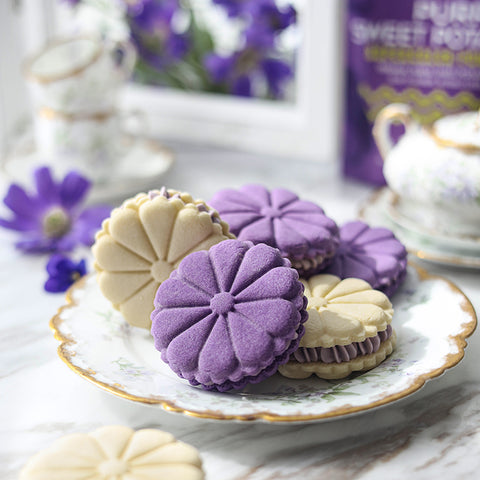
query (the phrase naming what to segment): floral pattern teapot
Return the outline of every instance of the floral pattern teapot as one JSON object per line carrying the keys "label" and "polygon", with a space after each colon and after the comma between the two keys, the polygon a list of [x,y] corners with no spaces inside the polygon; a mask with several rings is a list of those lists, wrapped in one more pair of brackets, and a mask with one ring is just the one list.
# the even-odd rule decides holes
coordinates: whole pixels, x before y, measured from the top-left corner
{"label": "floral pattern teapot", "polygon": [[[480,120],[478,112],[466,112],[443,117],[430,126],[422,126],[413,119],[410,106],[403,104],[391,104],[380,111],[375,121],[373,135],[384,161],[383,173],[390,189],[397,195],[395,206],[399,213],[423,227],[433,231],[451,235],[480,237]],[[391,135],[390,128],[393,123],[404,124],[405,132],[395,145]]]}

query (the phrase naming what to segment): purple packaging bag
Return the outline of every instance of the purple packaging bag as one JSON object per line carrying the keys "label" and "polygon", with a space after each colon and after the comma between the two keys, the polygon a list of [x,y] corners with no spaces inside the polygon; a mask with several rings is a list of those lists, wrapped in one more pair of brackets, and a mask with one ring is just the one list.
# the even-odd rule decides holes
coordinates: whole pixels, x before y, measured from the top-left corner
{"label": "purple packaging bag", "polygon": [[[416,119],[424,124],[430,124],[442,116],[460,111],[478,109],[480,105],[480,1],[468,0],[348,0],[346,16],[346,88],[343,147],[343,173],[347,176],[378,185],[385,184],[382,172],[383,162],[371,134],[374,119],[381,108],[391,103],[408,103],[412,108]],[[393,130],[393,136],[398,135],[402,130]]]}

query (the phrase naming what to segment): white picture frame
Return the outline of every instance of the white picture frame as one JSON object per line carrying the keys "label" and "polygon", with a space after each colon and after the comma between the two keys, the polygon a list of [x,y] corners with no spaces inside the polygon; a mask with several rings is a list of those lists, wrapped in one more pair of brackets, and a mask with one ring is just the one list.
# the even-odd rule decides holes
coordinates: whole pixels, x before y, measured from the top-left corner
{"label": "white picture frame", "polygon": [[[166,87],[155,87],[131,83],[125,88],[121,99],[121,109],[142,111],[146,115],[149,137],[195,142],[313,161],[335,161],[339,151],[338,133],[342,77],[342,47],[340,46],[341,2],[337,0],[298,0],[299,24],[301,29],[301,42],[297,56],[294,103],[249,99],[217,94],[185,92]],[[65,35],[65,5],[58,6],[58,0],[43,0],[37,3],[37,8],[32,6],[34,2],[27,0],[25,7],[34,8],[38,25],[30,29],[35,32],[35,41],[40,42],[40,30],[45,42],[54,35]],[[38,8],[38,3],[43,5],[43,11]],[[27,39],[29,45],[33,39]]]}

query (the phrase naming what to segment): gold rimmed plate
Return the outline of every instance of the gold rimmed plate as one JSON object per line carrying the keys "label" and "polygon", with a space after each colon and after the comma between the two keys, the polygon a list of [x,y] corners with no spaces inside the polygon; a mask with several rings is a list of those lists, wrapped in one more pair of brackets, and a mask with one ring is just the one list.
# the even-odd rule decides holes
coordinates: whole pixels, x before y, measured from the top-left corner
{"label": "gold rimmed plate", "polygon": [[158,406],[168,411],[206,419],[230,421],[261,421],[274,423],[319,421],[361,412],[396,401],[417,391],[429,380],[436,377],[463,359],[467,338],[476,328],[476,317],[471,303],[455,285],[440,277],[434,277],[418,267],[409,265],[406,281],[392,299],[395,310],[393,324],[398,337],[396,350],[380,366],[366,373],[353,375],[343,380],[327,381],[316,378],[297,380],[284,378],[278,373],[260,384],[249,386],[239,392],[217,393],[204,391],[177,377],[161,360],[148,331],[129,326],[102,296],[93,275],[86,277],[75,284],[67,294],[67,303],[49,323],[59,343],[58,355],[73,371],[106,391],[132,401]]}

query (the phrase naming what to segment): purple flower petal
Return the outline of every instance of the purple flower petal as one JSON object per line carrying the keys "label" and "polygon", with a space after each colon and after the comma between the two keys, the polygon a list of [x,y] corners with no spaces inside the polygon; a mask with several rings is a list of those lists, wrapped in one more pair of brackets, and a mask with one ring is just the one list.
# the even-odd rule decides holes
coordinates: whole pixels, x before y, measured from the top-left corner
{"label": "purple flower petal", "polygon": [[291,67],[283,61],[271,58],[267,58],[261,61],[261,67],[266,79],[270,91],[275,98],[281,97],[283,93],[283,88],[288,80],[293,77],[293,72]]}
{"label": "purple flower petal", "polygon": [[44,209],[44,204],[40,201],[41,205],[28,195],[25,190],[16,184],[12,184],[9,188],[7,194],[3,200],[5,205],[17,215],[21,217],[34,218],[38,215],[38,212]]}
{"label": "purple flower petal", "polygon": [[0,226],[7,229],[25,232],[29,231],[33,231],[37,229],[38,224],[36,219],[21,217],[15,217],[10,220],[0,218]]}
{"label": "purple flower petal", "polygon": [[204,57],[203,63],[206,69],[212,78],[215,83],[221,83],[226,82],[231,75],[234,67],[235,61],[234,56],[226,57],[221,56],[216,54],[210,54]]}
{"label": "purple flower petal", "polygon": [[242,75],[235,79],[232,85],[231,92],[235,95],[245,97],[252,97],[252,89],[251,82],[250,78],[246,75]]}
{"label": "purple flower petal", "polygon": [[110,215],[111,207],[106,205],[97,205],[99,206],[90,207],[82,211],[82,212],[78,217],[75,222],[72,230],[79,242],[87,246],[93,245],[95,234],[101,227],[102,222]]}
{"label": "purple flower petal", "polygon": [[59,186],[55,182],[52,177],[51,173],[50,168],[46,167],[42,167],[37,169],[36,169],[33,175],[36,187],[38,193],[38,197],[42,199],[46,204],[58,204],[60,201],[60,197]]}
{"label": "purple flower petal", "polygon": [[91,185],[90,181],[81,175],[74,171],[70,171],[64,178],[60,186],[60,202],[62,206],[69,210],[75,207],[79,203],[83,201]]}
{"label": "purple flower petal", "polygon": [[85,260],[83,259],[77,263],[69,258],[55,253],[48,261],[46,268],[49,277],[45,283],[44,288],[46,291],[55,293],[65,291],[77,280],[81,277],[86,274],[86,267]]}

